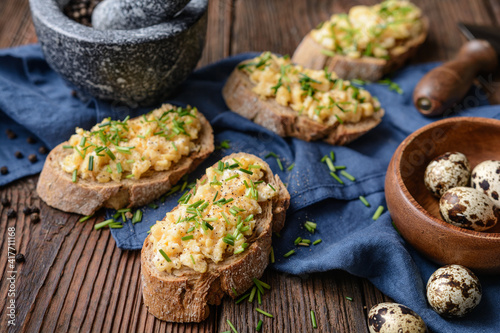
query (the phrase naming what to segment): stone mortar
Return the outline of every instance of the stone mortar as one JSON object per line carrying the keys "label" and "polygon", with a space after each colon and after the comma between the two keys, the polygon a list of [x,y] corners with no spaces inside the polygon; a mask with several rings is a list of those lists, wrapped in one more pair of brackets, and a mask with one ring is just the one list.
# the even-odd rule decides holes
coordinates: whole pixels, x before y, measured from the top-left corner
{"label": "stone mortar", "polygon": [[82,25],[65,16],[62,10],[69,0],[29,0],[35,29],[45,57],[50,66],[66,80],[78,89],[97,98],[122,102],[132,107],[152,105],[162,101],[181,83],[185,80],[195,67],[202,53],[206,34],[208,0],[192,0],[177,16],[166,22],[152,26],[133,30],[113,30],[103,31]]}

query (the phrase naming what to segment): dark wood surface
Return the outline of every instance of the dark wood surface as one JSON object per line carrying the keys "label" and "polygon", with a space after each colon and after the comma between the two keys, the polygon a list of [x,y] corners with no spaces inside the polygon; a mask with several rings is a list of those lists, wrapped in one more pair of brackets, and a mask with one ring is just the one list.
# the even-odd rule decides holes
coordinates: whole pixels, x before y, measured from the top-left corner
{"label": "dark wood surface", "polygon": [[[259,318],[254,309],[255,305],[244,302],[237,306],[230,298],[225,298],[220,306],[211,308],[211,316],[201,324],[175,324],[162,322],[149,315],[142,303],[140,280],[140,262],[139,251],[123,251],[117,248],[108,230],[93,231],[93,224],[103,218],[99,216],[84,223],[78,223],[79,216],[59,212],[43,204],[34,192],[37,176],[23,179],[0,189],[0,198],[8,198],[19,214],[17,218],[7,218],[7,208],[0,207],[1,261],[0,304],[1,314],[0,331],[6,331],[7,295],[7,231],[9,227],[16,227],[16,250],[26,255],[26,263],[17,265],[18,275],[16,283],[16,326],[10,328],[8,332],[89,332],[221,332],[230,329],[225,320],[229,320],[242,332],[252,332]],[[268,269],[262,279],[272,285],[272,291],[263,298],[262,308],[274,314],[274,319],[264,318],[263,332],[367,332],[366,313],[372,305],[388,299],[366,280],[338,271],[302,276],[291,276]],[[201,66],[240,52],[269,50],[283,54],[291,54],[305,34],[332,13],[346,11],[352,4],[373,4],[374,0],[353,1],[341,0],[317,1],[299,0],[210,0],[209,19],[206,47],[199,65]],[[452,57],[465,40],[456,29],[456,21],[493,25],[500,23],[500,3],[496,0],[415,0],[431,21],[430,36],[412,62],[443,60]],[[9,47],[36,42],[36,35],[31,22],[28,0],[0,0],[0,48]],[[35,225],[21,212],[25,206],[36,206],[41,208],[41,222]],[[313,331],[308,313],[315,309],[319,329]]]}

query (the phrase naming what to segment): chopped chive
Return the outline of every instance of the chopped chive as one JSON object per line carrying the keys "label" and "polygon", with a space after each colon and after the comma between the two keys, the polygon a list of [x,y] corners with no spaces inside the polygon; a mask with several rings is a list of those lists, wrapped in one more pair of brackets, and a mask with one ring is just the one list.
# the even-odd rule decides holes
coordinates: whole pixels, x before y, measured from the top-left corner
{"label": "chopped chive", "polygon": [[93,217],[93,215],[87,215],[89,216],[85,216],[79,219],[80,224],[81,223],[86,221]]}
{"label": "chopped chive", "polygon": [[345,298],[350,301],[353,301],[353,298],[348,296],[345,297]]}
{"label": "chopped chive", "polygon": [[208,229],[212,230],[215,228],[207,222],[205,220],[205,225]]}
{"label": "chopped chive", "polygon": [[235,288],[233,287],[232,286],[232,291],[235,296],[238,296],[238,294]]}
{"label": "chopped chive", "polygon": [[279,238],[281,238],[281,234],[280,236],[279,232],[274,232],[274,235]]}
{"label": "chopped chive", "polygon": [[345,171],[343,170],[340,171],[341,175],[343,175],[345,178],[349,179],[349,180],[354,182],[356,180],[355,177],[354,177]]}
{"label": "chopped chive", "polygon": [[266,312],[259,308],[255,308],[256,311],[268,317],[273,318],[275,317],[271,314]]}
{"label": "chopped chive", "polygon": [[178,151],[177,146],[176,148],[175,142],[172,141],[172,145],[175,151]]}
{"label": "chopped chive", "polygon": [[248,165],[248,169],[261,169],[261,166],[257,164],[255,165]]}
{"label": "chopped chive", "polygon": [[267,154],[264,158],[266,158],[266,159],[270,157],[278,158],[278,156],[273,152],[271,152]]}
{"label": "chopped chive", "polygon": [[245,173],[248,174],[253,175],[253,172],[252,171],[241,168],[239,168],[240,171]]}
{"label": "chopped chive", "polygon": [[231,180],[235,178],[238,178],[239,176],[239,174],[236,174],[232,176],[227,178],[227,179],[224,180],[227,181]]}
{"label": "chopped chive", "polygon": [[257,279],[253,278],[254,283],[257,288],[257,293],[260,294],[264,294],[264,290],[262,286]]}
{"label": "chopped chive", "polygon": [[303,239],[300,237],[299,237],[294,241],[294,245],[298,245],[301,241]]}
{"label": "chopped chive", "polygon": [[258,283],[259,284],[263,287],[269,290],[271,289],[271,286],[268,284],[258,279],[255,278],[253,279],[254,283]]}
{"label": "chopped chive", "polygon": [[262,294],[260,290],[257,290],[257,294],[258,304],[260,305],[262,304],[261,295]]}
{"label": "chopped chive", "polygon": [[74,184],[77,180],[77,169],[75,169],[72,174],[72,181]]}
{"label": "chopped chive", "polygon": [[322,239],[319,239],[315,241],[314,240],[313,245],[316,245],[322,242]]}
{"label": "chopped chive", "polygon": [[95,224],[94,227],[95,230],[98,230],[104,227],[109,225],[110,224],[115,222],[114,219],[110,219],[106,220],[102,222]]}
{"label": "chopped chive", "polygon": [[327,165],[331,172],[335,172],[336,170],[335,166],[334,166],[332,161],[328,156],[325,160]]}
{"label": "chopped chive", "polygon": [[84,135],[81,139],[80,144],[81,147],[84,147],[86,142],[86,138]]}
{"label": "chopped chive", "polygon": [[238,333],[238,332],[234,326],[230,321],[231,320],[226,320],[226,321],[233,331],[234,333]]}
{"label": "chopped chive", "polygon": [[295,250],[291,250],[285,254],[284,257],[287,258],[295,253]]}
{"label": "chopped chive", "polygon": [[295,164],[296,163],[292,163],[287,169],[289,171],[290,171],[294,168]]}
{"label": "chopped chive", "polygon": [[192,235],[187,235],[189,236],[185,236],[180,239],[183,241],[185,241],[193,239],[195,237]]}
{"label": "chopped chive", "polygon": [[274,191],[276,191],[276,189],[270,184],[267,185]]}
{"label": "chopped chive", "polygon": [[312,309],[310,313],[310,314],[313,328],[317,328],[317,324],[316,320],[315,313]]}
{"label": "chopped chive", "polygon": [[168,256],[164,251],[165,250],[161,249],[159,251],[160,253],[167,262],[171,262],[171,260]]}
{"label": "chopped chive", "polygon": [[89,171],[93,171],[94,161],[94,156],[92,155],[89,156],[88,169]]}
{"label": "chopped chive", "polygon": [[308,239],[302,239],[300,243],[309,244],[312,242]]}
{"label": "chopped chive", "polygon": [[251,291],[250,296],[248,300],[248,302],[252,303],[254,299],[256,291],[257,291],[257,287],[255,286],[254,286]]}
{"label": "chopped chive", "polygon": [[158,207],[159,206],[153,203],[149,203],[151,204],[148,204],[148,208],[149,207],[153,209],[157,209]]}
{"label": "chopped chive", "polygon": [[75,148],[71,145],[63,145],[63,148],[66,149],[72,149]]}
{"label": "chopped chive", "polygon": [[122,166],[120,162],[119,161],[116,165],[118,174],[119,173],[122,173],[123,169],[122,170]]}
{"label": "chopped chive", "polygon": [[127,179],[130,179],[134,177],[134,175],[132,174],[130,174],[124,177]]}
{"label": "chopped chive", "polygon": [[256,331],[259,332],[261,331],[263,322],[262,320],[259,320],[258,325],[257,323]]}
{"label": "chopped chive", "polygon": [[359,200],[367,207],[370,207],[371,206],[369,202],[368,202],[364,196],[359,196]]}
{"label": "chopped chive", "polygon": [[336,166],[334,167],[338,170],[345,170],[346,168],[346,166]]}
{"label": "chopped chive", "polygon": [[131,208],[125,208],[117,210],[117,213],[121,213],[119,214],[130,212],[131,210]]}
{"label": "chopped chive", "polygon": [[333,163],[335,160],[335,155],[334,151],[331,151],[330,154],[330,158],[332,161]]}
{"label": "chopped chive", "polygon": [[142,218],[143,214],[141,210],[139,208],[134,214],[132,219],[132,223],[134,224],[142,221]]}
{"label": "chopped chive", "polygon": [[238,304],[241,303],[241,302],[250,296],[250,294],[248,293],[246,294],[240,298],[234,303]]}
{"label": "chopped chive", "polygon": [[224,213],[225,212],[221,212],[221,216],[222,215],[224,219],[227,224],[231,224],[230,223],[227,217]]}
{"label": "chopped chive", "polygon": [[189,233],[193,231],[194,231],[195,227],[193,226],[191,227],[187,230],[187,233]]}
{"label": "chopped chive", "polygon": [[320,162],[324,163],[328,157],[327,155],[324,155],[320,161]]}
{"label": "chopped chive", "polygon": [[242,165],[239,161],[234,158],[232,158],[233,161],[241,167]]}
{"label": "chopped chive", "polygon": [[190,256],[191,260],[193,264],[194,265],[195,265],[195,261],[193,256],[191,254]]}
{"label": "chopped chive", "polygon": [[86,156],[75,146],[76,147],[73,147],[75,151],[79,154],[82,159]]}
{"label": "chopped chive", "polygon": [[344,185],[344,183],[334,172],[330,172],[330,175],[338,182],[343,185]]}
{"label": "chopped chive", "polygon": [[320,52],[325,55],[331,57],[335,57],[335,53],[333,51],[324,49],[321,49]]}
{"label": "chopped chive", "polygon": [[109,223],[109,228],[114,229],[119,228],[123,228],[123,225],[120,223],[111,223],[110,225]]}
{"label": "chopped chive", "polygon": [[271,263],[275,263],[275,259],[273,246],[272,248],[271,246],[270,259]]}
{"label": "chopped chive", "polygon": [[276,158],[277,163],[281,171],[285,170],[284,169],[280,159],[278,158]]}
{"label": "chopped chive", "polygon": [[380,217],[384,210],[384,206],[382,206],[380,205],[377,209],[375,213],[372,218],[375,221]]}

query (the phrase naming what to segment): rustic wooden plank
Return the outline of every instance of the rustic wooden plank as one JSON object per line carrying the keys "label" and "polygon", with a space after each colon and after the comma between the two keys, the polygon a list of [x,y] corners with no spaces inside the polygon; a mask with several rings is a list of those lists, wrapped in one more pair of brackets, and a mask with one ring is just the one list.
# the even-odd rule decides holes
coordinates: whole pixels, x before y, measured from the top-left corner
{"label": "rustic wooden plank", "polygon": [[495,22],[495,25],[499,26],[500,24],[500,2],[497,0],[485,0],[485,6],[489,9],[488,11]]}

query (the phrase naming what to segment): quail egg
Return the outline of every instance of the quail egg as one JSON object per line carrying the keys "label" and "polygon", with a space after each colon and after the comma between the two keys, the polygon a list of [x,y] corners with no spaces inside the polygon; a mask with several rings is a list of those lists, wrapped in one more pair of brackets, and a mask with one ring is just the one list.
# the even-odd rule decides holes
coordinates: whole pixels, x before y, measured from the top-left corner
{"label": "quail egg", "polygon": [[435,158],[430,162],[425,171],[424,180],[427,189],[436,197],[441,197],[448,189],[459,186],[468,186],[471,171],[469,162],[466,156],[459,152],[448,152]]}
{"label": "quail egg", "polygon": [[427,283],[427,299],[431,307],[439,314],[446,317],[461,317],[472,311],[480,302],[482,295],[482,290],[480,282],[473,272],[463,266],[454,264],[441,267],[432,274]]}
{"label": "quail egg", "polygon": [[500,161],[487,160],[477,165],[473,170],[471,180],[473,188],[475,188],[481,191],[481,190],[491,198],[496,207],[500,209]]}
{"label": "quail egg", "polygon": [[445,221],[456,226],[477,231],[483,231],[491,228],[497,224],[497,218],[494,209],[494,204],[487,195],[475,189],[468,187],[455,187],[445,192],[439,202],[440,213]]}
{"label": "quail egg", "polygon": [[421,317],[415,312],[406,306],[396,303],[384,302],[386,303],[379,303],[371,308],[368,314],[369,333],[413,333],[428,332],[425,324]]}

